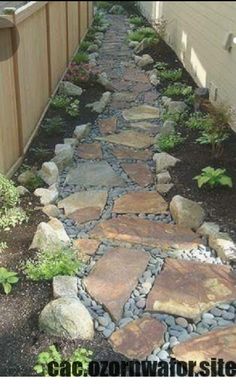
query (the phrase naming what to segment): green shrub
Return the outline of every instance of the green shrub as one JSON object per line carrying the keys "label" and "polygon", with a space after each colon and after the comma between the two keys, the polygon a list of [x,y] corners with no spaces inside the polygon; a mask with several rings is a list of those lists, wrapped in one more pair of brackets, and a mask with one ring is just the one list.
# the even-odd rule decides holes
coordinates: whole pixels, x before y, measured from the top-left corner
{"label": "green shrub", "polygon": [[189,118],[186,122],[186,127],[192,130],[205,131],[209,130],[212,127],[213,121],[210,117],[209,115],[204,115],[200,112],[196,112],[196,113],[191,114]]}
{"label": "green shrub", "polygon": [[7,243],[2,241],[0,241],[0,254],[5,250],[8,248]]}
{"label": "green shrub", "polygon": [[3,213],[1,214],[0,219],[0,229],[2,229],[6,231],[10,230],[12,227],[16,227],[16,226],[28,221],[28,217],[26,213],[22,208],[18,207],[13,207],[8,209]]}
{"label": "green shrub", "polygon": [[200,189],[204,184],[208,185],[212,188],[213,188],[220,185],[223,186],[227,186],[232,187],[232,181],[231,177],[230,177],[225,174],[227,170],[221,168],[215,169],[211,167],[205,167],[207,168],[203,168],[201,174],[195,177],[194,176],[194,180],[197,180],[198,186]]}
{"label": "green shrub", "polygon": [[75,117],[79,116],[79,100],[75,99],[77,100],[74,100],[74,101],[70,103],[70,105],[66,107],[66,111],[71,117]]}
{"label": "green shrub", "polygon": [[[82,363],[82,369],[81,376],[87,375],[89,363],[93,354],[91,350],[84,348],[78,348],[74,351],[72,355],[63,357],[61,353],[56,349],[55,345],[50,345],[47,350],[42,352],[38,354],[36,364],[33,369],[37,374],[45,376],[49,376],[48,369],[48,365],[50,362],[54,362],[58,363],[58,367],[63,361],[67,361],[71,363],[78,362]],[[70,373],[71,377],[72,375],[71,371]]]}
{"label": "green shrub", "polygon": [[161,71],[162,70],[166,70],[168,68],[168,64],[164,62],[157,62],[154,64],[154,68],[155,68]]}
{"label": "green shrub", "polygon": [[37,174],[36,174],[30,178],[25,184],[25,186],[28,190],[32,192],[36,189],[39,188],[44,187],[44,182],[41,177]]}
{"label": "green shrub", "polygon": [[66,109],[66,107],[70,104],[71,98],[67,96],[63,95],[57,95],[53,97],[51,101],[51,106],[56,109]]}
{"label": "green shrub", "polygon": [[229,138],[229,134],[228,133],[224,133],[219,131],[210,130],[208,131],[204,131],[198,139],[196,139],[196,142],[202,145],[210,145],[211,147],[212,155],[215,157],[219,157],[222,153],[223,148],[222,144],[225,140]]}
{"label": "green shrub", "polygon": [[15,272],[12,272],[3,267],[0,267],[0,283],[2,286],[5,293],[5,294],[9,294],[10,293],[12,289],[12,285],[15,284],[19,281],[19,278]]}
{"label": "green shrub", "polygon": [[137,16],[133,16],[129,18],[129,20],[130,24],[134,25],[136,27],[142,27],[144,23],[144,21],[142,17]]}
{"label": "green shrub", "polygon": [[135,31],[133,31],[128,34],[128,39],[131,41],[135,41],[140,42],[145,38],[150,40],[148,41],[155,43],[153,42],[158,41],[158,37],[156,31],[150,27],[144,27],[140,28]]}
{"label": "green shrub", "polygon": [[191,94],[192,96],[193,91],[191,86],[186,86],[183,84],[171,84],[173,85],[169,85],[164,92],[164,95],[171,98],[179,97],[188,98]]}
{"label": "green shrub", "polygon": [[8,209],[8,208],[16,206],[19,201],[19,193],[13,182],[0,173],[0,211],[4,209]]}
{"label": "green shrub", "polygon": [[108,1],[97,1],[97,7],[98,9],[107,11],[110,10],[113,5],[114,4],[110,4],[112,3]]}
{"label": "green shrub", "polygon": [[174,121],[176,124],[180,124],[182,125],[186,121],[187,113],[185,112],[181,113],[177,112],[173,113],[165,111],[166,112],[163,112],[161,117],[163,121],[170,120]]}
{"label": "green shrub", "polygon": [[90,41],[85,40],[81,42],[79,48],[81,51],[86,51],[89,47],[91,43]]}
{"label": "green shrub", "polygon": [[161,135],[158,139],[157,144],[158,148],[162,151],[168,151],[172,150],[176,147],[183,143],[185,140],[185,138],[181,137],[181,135],[177,133],[174,133],[166,135]]}
{"label": "green shrub", "polygon": [[64,127],[65,123],[63,119],[61,117],[55,116],[57,117],[47,118],[45,119],[42,125],[41,125],[44,131],[48,136],[52,136],[63,133],[64,131]]}
{"label": "green shrub", "polygon": [[159,75],[161,79],[162,80],[166,81],[175,82],[179,81],[182,77],[183,72],[182,69],[169,70],[165,69],[167,70],[162,70]]}
{"label": "green shrub", "polygon": [[46,250],[38,252],[36,256],[36,260],[28,260],[23,268],[25,273],[28,278],[34,281],[43,280],[51,280],[55,276],[61,275],[65,275],[74,276],[79,270],[82,265],[81,261],[78,258],[74,250],[70,248],[63,248],[59,247],[54,249]]}
{"label": "green shrub", "polygon": [[83,63],[87,63],[89,61],[89,57],[87,53],[82,51],[79,51],[74,57],[74,59],[73,59],[75,63],[79,65],[79,64]]}

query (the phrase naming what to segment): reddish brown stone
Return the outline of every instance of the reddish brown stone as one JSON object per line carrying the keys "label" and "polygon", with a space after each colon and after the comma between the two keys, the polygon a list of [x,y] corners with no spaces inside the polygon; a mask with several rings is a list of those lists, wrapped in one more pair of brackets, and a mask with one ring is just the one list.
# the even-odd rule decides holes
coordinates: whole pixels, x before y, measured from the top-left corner
{"label": "reddish brown stone", "polygon": [[144,72],[141,72],[134,68],[130,68],[125,70],[123,78],[128,81],[144,83],[149,84],[149,80],[147,76]]}
{"label": "reddish brown stone", "polygon": [[152,311],[156,311],[168,313],[175,315],[193,319],[199,318],[202,313],[214,307],[217,303],[235,300],[236,294],[236,278],[231,273],[230,268],[226,266],[189,261],[170,259],[166,259],[164,270],[160,274],[156,279],[153,287],[148,296],[147,303],[147,310]]}
{"label": "reddish brown stone", "polygon": [[93,143],[91,144],[82,144],[78,145],[77,149],[78,151],[78,156],[83,159],[89,160],[98,159],[102,159],[102,155],[101,144],[99,143]]}
{"label": "reddish brown stone", "polygon": [[129,81],[117,80],[113,80],[112,84],[114,88],[118,91],[128,91],[130,87],[131,83]]}
{"label": "reddish brown stone", "polygon": [[152,152],[148,150],[142,150],[144,151],[127,148],[119,148],[115,147],[112,151],[114,156],[118,158],[119,159],[133,159],[146,161],[144,160],[150,160],[152,157]]}
{"label": "reddish brown stone", "polygon": [[73,242],[73,247],[80,250],[86,254],[90,255],[94,255],[96,252],[101,242],[94,239],[78,239]]}
{"label": "reddish brown stone", "polygon": [[76,210],[76,211],[69,215],[67,216],[76,222],[76,224],[82,224],[90,221],[97,220],[100,218],[101,214],[101,209],[97,207],[86,207],[88,208],[84,208]]}
{"label": "reddish brown stone", "polygon": [[91,232],[91,237],[99,240],[106,239],[118,241],[124,241],[130,243],[146,245],[152,247],[159,247],[163,249],[175,248],[180,249],[192,249],[201,243],[200,238],[192,230],[184,228],[178,225],[159,223],[139,218],[135,218],[127,216],[122,216],[120,217],[104,221],[98,224]]}
{"label": "reddish brown stone", "polygon": [[156,92],[150,92],[152,91],[145,93],[144,98],[144,102],[147,103],[153,103],[155,100],[156,102],[157,96]]}
{"label": "reddish brown stone", "polygon": [[103,120],[99,120],[98,122],[100,131],[102,135],[105,135],[113,133],[116,131],[117,121],[118,120],[114,117],[111,118]]}
{"label": "reddish brown stone", "polygon": [[141,213],[154,214],[163,213],[167,211],[168,205],[166,201],[156,192],[152,192],[142,191],[140,192],[131,192],[121,197],[116,200],[114,205],[113,212],[120,213]]}
{"label": "reddish brown stone", "polygon": [[132,90],[135,95],[139,95],[141,93],[149,91],[151,89],[151,85],[149,84],[140,83],[136,83],[132,88]]}
{"label": "reddish brown stone", "polygon": [[143,163],[133,163],[135,164],[129,163],[124,163],[126,164],[122,164],[122,166],[124,170],[133,181],[142,187],[145,187],[151,184],[153,184],[154,181],[152,173],[147,165]]}
{"label": "reddish brown stone", "polygon": [[132,360],[145,360],[152,352],[156,348],[160,347],[164,342],[164,334],[167,328],[159,321],[150,317],[144,317],[144,318],[133,321],[129,323],[124,327],[120,329],[113,333],[109,340],[111,344],[113,349],[118,353],[120,353],[125,356]]}
{"label": "reddish brown stone", "polygon": [[236,349],[236,325],[231,326],[213,331],[201,336],[199,336],[177,345],[173,349],[173,355],[177,360],[189,362],[190,361],[196,361],[196,371],[199,371],[201,361],[206,361],[210,362],[214,357],[218,361],[222,358],[224,362],[235,361]]}
{"label": "reddish brown stone", "polygon": [[90,295],[98,302],[104,305],[110,313],[113,318],[117,321],[122,317],[123,309],[124,304],[125,304],[134,288],[136,287],[138,280],[146,268],[149,259],[149,255],[146,252],[138,250],[123,248],[114,248],[108,252],[101,258],[97,262],[95,266],[88,276],[84,279],[84,283]]}

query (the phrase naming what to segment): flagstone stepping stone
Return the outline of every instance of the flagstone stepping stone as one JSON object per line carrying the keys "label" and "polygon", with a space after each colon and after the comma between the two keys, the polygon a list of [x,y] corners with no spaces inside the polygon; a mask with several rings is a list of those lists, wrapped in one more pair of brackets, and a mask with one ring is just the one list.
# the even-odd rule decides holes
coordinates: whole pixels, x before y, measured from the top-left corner
{"label": "flagstone stepping stone", "polygon": [[108,195],[106,191],[84,191],[75,193],[64,199],[58,203],[58,208],[62,209],[63,208],[65,212],[65,215],[73,219],[76,223],[81,224],[92,220],[96,220],[100,217],[103,210],[106,204],[107,199]]}
{"label": "flagstone stepping stone", "polygon": [[150,134],[156,135],[159,132],[160,128],[159,126],[151,123],[147,121],[141,121],[143,122],[138,122],[130,123],[130,127],[134,129],[138,129],[143,130],[149,133]]}
{"label": "flagstone stepping stone", "polygon": [[122,164],[122,166],[124,170],[133,181],[142,187],[145,187],[149,185],[153,184],[154,180],[153,175],[148,166],[144,163],[133,163],[135,164],[129,163],[124,163],[126,164]]}
{"label": "flagstone stepping stone", "polygon": [[129,298],[131,293],[136,286],[140,277],[146,268],[149,259],[149,255],[145,251],[123,248],[114,248],[106,253],[103,257],[98,260],[95,266],[88,276],[83,280],[86,288],[90,295],[98,302],[105,306],[113,318],[117,321],[121,319],[123,312],[123,306]]}
{"label": "flagstone stepping stone", "polygon": [[204,335],[191,339],[179,344],[174,347],[172,355],[178,360],[183,361],[196,361],[196,371],[199,367],[201,361],[206,361],[210,362],[211,359],[214,358],[218,360],[222,358],[224,362],[235,361],[236,347],[236,325],[233,326],[225,327],[224,328],[212,331]]}
{"label": "flagstone stepping stone", "polygon": [[100,223],[90,232],[90,237],[101,240],[105,239],[117,241],[122,241],[130,243],[146,245],[150,247],[159,247],[164,249],[168,249],[172,247],[178,249],[192,249],[198,246],[201,242],[200,238],[191,230],[177,225],[160,223],[155,222],[143,219],[126,216],[119,217],[107,220]]}
{"label": "flagstone stepping stone", "polygon": [[89,160],[98,159],[102,159],[102,154],[101,145],[98,143],[93,143],[91,144],[84,144],[78,145],[77,149],[78,151],[78,156],[83,159]]}
{"label": "flagstone stepping stone", "polygon": [[109,142],[114,144],[123,145],[136,148],[138,149],[147,148],[154,144],[154,139],[145,133],[136,132],[133,130],[127,130],[122,132],[104,137],[96,137],[96,140],[99,140]]}
{"label": "flagstone stepping stone", "polygon": [[137,150],[129,148],[121,147],[120,148],[114,147],[112,150],[114,156],[121,160],[124,159],[128,159],[141,160],[145,161],[146,160],[150,160],[152,157],[152,152],[146,149],[147,150]]}
{"label": "flagstone stepping stone", "polygon": [[89,255],[94,255],[96,252],[101,242],[94,239],[75,239],[73,243],[73,247],[76,249],[78,249],[85,253]]}
{"label": "flagstone stepping stone", "polygon": [[127,325],[113,333],[110,338],[109,341],[112,347],[115,352],[120,353],[125,356],[132,360],[144,360],[151,354],[153,350],[161,346],[164,342],[164,334],[166,330],[166,326],[158,320],[150,317],[144,317],[144,318],[135,320],[127,324]]}
{"label": "flagstone stepping stone", "polygon": [[123,186],[125,185],[125,181],[121,177],[117,175],[109,164],[105,161],[100,161],[96,163],[87,163],[81,164],[76,168],[71,169],[68,173],[66,180],[66,184],[73,185],[80,187],[84,187],[95,186],[95,187],[102,186],[106,187]]}
{"label": "flagstone stepping stone", "polygon": [[143,120],[154,119],[159,118],[160,114],[159,109],[145,104],[129,109],[123,111],[123,115],[124,119],[128,121],[139,120]]}
{"label": "flagstone stepping stone", "polygon": [[167,313],[191,319],[198,319],[203,312],[207,311],[220,303],[235,300],[236,294],[236,278],[231,272],[230,267],[226,266],[179,260],[168,258],[165,263],[164,269],[156,279],[147,299],[147,303],[146,307],[148,311],[155,311]]}
{"label": "flagstone stepping stone", "polygon": [[118,213],[141,213],[154,214],[163,213],[167,211],[168,205],[166,201],[156,192],[150,192],[131,192],[121,197],[116,200],[114,205],[113,212]]}
{"label": "flagstone stepping stone", "polygon": [[116,130],[117,123],[117,119],[114,117],[111,118],[98,121],[99,128],[102,135],[111,134],[115,132]]}

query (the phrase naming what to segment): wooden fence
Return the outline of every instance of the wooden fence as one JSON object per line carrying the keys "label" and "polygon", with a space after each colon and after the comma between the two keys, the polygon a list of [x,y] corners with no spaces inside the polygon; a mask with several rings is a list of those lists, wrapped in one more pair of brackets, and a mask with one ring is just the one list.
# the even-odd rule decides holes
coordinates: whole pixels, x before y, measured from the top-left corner
{"label": "wooden fence", "polygon": [[19,165],[33,138],[48,106],[49,99],[56,90],[59,82],[63,75],[72,57],[86,33],[93,20],[93,2],[89,1],[31,1],[13,14],[0,17],[0,172],[10,176]]}

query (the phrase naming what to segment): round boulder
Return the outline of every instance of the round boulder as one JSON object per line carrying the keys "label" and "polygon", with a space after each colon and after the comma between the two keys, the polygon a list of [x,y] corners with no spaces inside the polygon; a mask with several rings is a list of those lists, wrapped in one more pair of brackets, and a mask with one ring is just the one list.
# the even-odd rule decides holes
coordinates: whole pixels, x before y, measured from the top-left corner
{"label": "round boulder", "polygon": [[191,229],[196,230],[200,227],[203,222],[205,218],[205,212],[204,210],[198,203],[191,200],[183,197],[179,195],[175,195],[177,196],[174,196],[170,204],[170,211],[175,223]]}

